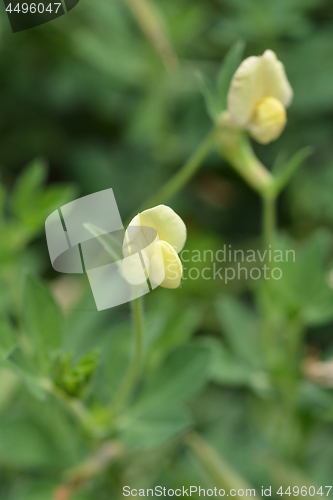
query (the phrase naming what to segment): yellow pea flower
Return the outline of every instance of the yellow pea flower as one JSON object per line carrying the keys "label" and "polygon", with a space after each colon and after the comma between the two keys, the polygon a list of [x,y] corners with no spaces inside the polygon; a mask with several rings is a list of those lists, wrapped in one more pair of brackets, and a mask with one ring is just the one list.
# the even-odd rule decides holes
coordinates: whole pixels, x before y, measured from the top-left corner
{"label": "yellow pea flower", "polygon": [[266,144],[278,138],[286,125],[286,109],[291,103],[293,96],[293,92],[285,73],[284,65],[277,59],[275,52],[267,49],[262,56],[251,56],[244,60],[237,69],[232,79],[228,93],[227,101],[229,114],[234,124],[238,127],[249,131],[250,135],[260,143]]}
{"label": "yellow pea flower", "polygon": [[[142,256],[146,272],[146,277],[149,277],[150,281],[166,288],[177,288],[180,283],[182,275],[182,264],[178,256],[178,254],[184,246],[186,239],[186,227],[183,221],[170,207],[163,205],[160,205],[144,211],[136,215],[130,223],[126,231],[123,247],[124,256],[132,255],[136,252],[140,252]],[[128,281],[134,284],[138,284],[139,266],[134,264],[130,266],[123,266],[124,273]],[[149,229],[153,230],[154,236],[149,235]]]}

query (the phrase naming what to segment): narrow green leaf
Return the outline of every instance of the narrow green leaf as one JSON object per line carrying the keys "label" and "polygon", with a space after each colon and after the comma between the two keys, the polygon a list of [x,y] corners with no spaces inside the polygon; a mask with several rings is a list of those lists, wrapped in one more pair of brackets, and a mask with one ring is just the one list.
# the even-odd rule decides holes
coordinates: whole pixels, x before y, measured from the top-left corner
{"label": "narrow green leaf", "polygon": [[123,259],[122,248],[120,243],[111,233],[105,234],[105,231],[94,225],[87,222],[84,226],[93,236],[97,238],[100,243],[107,253],[113,258],[116,263],[122,259]]}
{"label": "narrow green leaf", "polygon": [[35,203],[36,196],[39,194],[47,173],[47,166],[43,159],[37,158],[27,165],[27,166],[19,177],[17,181],[11,196],[11,207],[15,215],[20,219],[24,218],[27,210],[29,210],[31,204]]}
{"label": "narrow green leaf", "polygon": [[207,78],[204,74],[199,71],[196,73],[198,81],[200,90],[204,98],[207,112],[211,119],[215,122],[215,121],[221,110],[215,91],[211,82]]}
{"label": "narrow green leaf", "polygon": [[276,176],[273,188],[277,194],[284,188],[289,181],[292,176],[296,171],[304,162],[307,158],[313,154],[313,148],[310,146],[303,148],[294,154],[289,161],[285,162],[280,162],[276,165],[275,169],[275,176]]}
{"label": "narrow green leaf", "polygon": [[219,101],[221,107],[221,111],[227,109],[227,96],[232,77],[241,62],[245,46],[245,42],[241,40],[233,45],[228,52],[223,60],[218,76],[217,81],[217,90]]}
{"label": "narrow green leaf", "polygon": [[62,325],[62,317],[59,308],[49,290],[38,280],[30,275],[26,275],[23,294],[23,320],[25,328],[32,345],[40,371],[44,373],[48,371],[50,367],[53,352],[59,349],[61,345]]}
{"label": "narrow green leaf", "polygon": [[286,151],[283,150],[279,152],[278,153],[276,157],[271,170],[273,175],[276,176],[280,175],[280,174],[288,160],[288,156],[286,152]]}
{"label": "narrow green leaf", "polygon": [[36,209],[43,214],[43,218],[45,213],[48,214],[57,209],[63,205],[74,199],[77,191],[75,186],[70,184],[54,184],[47,187],[40,195]]}

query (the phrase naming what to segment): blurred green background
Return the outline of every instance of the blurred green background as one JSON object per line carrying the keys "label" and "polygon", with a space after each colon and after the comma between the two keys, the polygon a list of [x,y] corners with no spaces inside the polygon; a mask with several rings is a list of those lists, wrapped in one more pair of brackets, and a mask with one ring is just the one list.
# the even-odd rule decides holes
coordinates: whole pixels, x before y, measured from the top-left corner
{"label": "blurred green background", "polygon": [[[137,1],[81,0],[77,8],[51,23],[16,34],[11,32],[4,5],[0,5],[0,214],[0,349],[3,359],[0,371],[0,499],[13,500],[122,499],[121,487],[126,484],[136,488],[158,485],[174,488],[194,484],[214,488],[213,469],[193,446],[187,446],[181,434],[191,428],[198,432],[237,473],[260,492],[261,486],[319,486],[332,484],[333,456],[333,371],[328,361],[333,352],[332,248],[333,206],[333,3],[328,0],[152,0],[149,16]],[[70,199],[112,187],[124,222],[181,167],[212,127],[198,86],[197,70],[214,80],[227,50],[239,39],[246,41],[245,56],[261,54],[270,47],[284,64],[295,94],[285,131],[277,141],[267,146],[253,145],[260,159],[269,167],[281,152],[290,155],[305,145],[314,145],[314,154],[301,168],[279,200],[279,227],[288,248],[299,248],[294,269],[286,266],[283,285],[276,293],[276,307],[282,341],[281,364],[270,372],[258,346],[261,294],[255,284],[236,280],[227,285],[218,280],[186,280],[178,290],[157,289],[145,298],[146,351],[147,356],[142,385],[113,435],[103,434],[107,417],[105,408],[119,387],[131,354],[131,324],[128,305],[97,313],[86,280],[57,274],[51,268],[44,233],[44,218]],[[188,186],[169,203],[188,225],[187,249],[219,249],[224,243],[240,248],[260,247],[261,202],[214,151]],[[28,367],[14,347],[32,315],[40,316],[43,309],[50,315],[45,336],[60,322],[64,338],[50,376],[66,397],[82,400],[93,414],[92,431],[81,426],[58,397],[46,395],[38,384],[35,363]],[[68,480],[68,472],[95,454],[103,440],[115,437],[126,445],[126,452],[64,497],[56,488]],[[314,375],[303,361],[312,362],[318,355],[324,360],[322,376]],[[62,318],[46,289],[67,306]],[[287,339],[299,336],[295,356]],[[218,476],[229,475],[221,461]],[[300,335],[294,324],[301,317]],[[47,282],[41,287],[35,275]]]}

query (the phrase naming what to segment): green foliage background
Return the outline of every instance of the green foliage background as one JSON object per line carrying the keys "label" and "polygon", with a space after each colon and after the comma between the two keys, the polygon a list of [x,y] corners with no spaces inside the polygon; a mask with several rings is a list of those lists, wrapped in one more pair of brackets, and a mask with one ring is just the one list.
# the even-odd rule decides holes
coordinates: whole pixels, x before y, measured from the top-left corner
{"label": "green foliage background", "polygon": [[[0,206],[0,498],[8,500],[48,500],[60,484],[66,484],[88,457],[94,457],[102,442],[116,438],[126,450],[72,492],[73,500],[122,498],[122,485],[146,488],[160,485],[172,488],[190,485],[236,487],[244,482],[256,488],[302,485],[328,485],[332,483],[333,457],[333,399],[331,390],[304,377],[301,367],[303,358],[315,348],[324,360],[332,356],[333,308],[332,276],[333,182],[333,4],[328,0],[161,0],[152,2],[154,15],[167,34],[180,63],[167,59],[165,67],[153,43],[143,33],[129,3],[115,0],[81,1],[74,10],[54,22],[12,35],[4,8],[0,5],[0,161],[1,169]],[[276,356],[272,369],[260,340],[261,304],[266,300],[259,284],[238,280],[226,285],[219,280],[186,280],[179,290],[158,289],[145,298],[145,367],[142,379],[130,403],[109,432],[108,405],[118,391],[132,353],[131,321],[128,305],[97,313],[85,279],[60,276],[51,270],[44,233],[44,220],[51,212],[73,198],[112,187],[124,222],[181,167],[212,127],[198,84],[197,71],[215,81],[221,62],[231,45],[239,39],[246,41],[245,57],[272,48],[284,64],[295,95],[284,134],[269,146],[254,145],[257,155],[269,166],[281,152],[288,156],[310,143],[315,152],[294,177],[279,201],[279,224],[282,246],[297,249],[296,264],[283,268],[284,276],[273,291],[278,338],[272,349]],[[238,248],[260,248],[261,202],[214,151],[194,178],[170,203],[188,225],[187,249],[216,250],[229,243]],[[80,298],[64,315],[53,297]],[[203,442],[215,448],[217,473],[207,456]],[[186,431],[193,429],[206,441],[192,441]]]}

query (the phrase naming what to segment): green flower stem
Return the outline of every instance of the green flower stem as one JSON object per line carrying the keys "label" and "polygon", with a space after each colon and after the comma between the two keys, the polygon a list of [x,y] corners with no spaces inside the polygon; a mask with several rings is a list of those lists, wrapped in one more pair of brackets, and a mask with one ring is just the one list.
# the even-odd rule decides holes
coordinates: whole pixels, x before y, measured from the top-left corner
{"label": "green flower stem", "polygon": [[[234,488],[235,490],[243,489],[244,491],[253,489],[226,461],[223,457],[214,450],[204,439],[194,432],[190,432],[184,438],[185,442],[202,467],[210,478],[213,484],[220,489],[230,490]],[[236,494],[234,498],[239,499],[242,498]]]}
{"label": "green flower stem", "polygon": [[136,385],[142,369],[143,359],[143,351],[144,353],[143,344],[144,337],[143,324],[143,315],[142,298],[138,297],[132,301],[131,306],[132,310],[133,326],[135,339],[134,354],[128,373],[122,385],[111,406],[111,413],[115,416],[120,411],[126,403]]}
{"label": "green flower stem", "polygon": [[269,250],[269,249],[274,247],[275,236],[276,232],[276,196],[262,196],[263,206],[263,237],[264,247],[267,251],[267,255]]}
{"label": "green flower stem", "polygon": [[236,129],[226,128],[222,128],[218,137],[218,142],[219,150],[222,156],[227,159],[230,164],[245,181],[248,185],[262,196],[270,196],[273,190],[274,182],[274,178],[262,163],[258,159],[253,151],[251,144],[247,136],[243,133]]}
{"label": "green flower stem", "polygon": [[215,125],[196,151],[183,166],[163,187],[163,188],[146,203],[141,208],[139,212],[148,208],[164,203],[177,194],[189,181],[197,171],[212,148],[216,139],[217,129]]}
{"label": "green flower stem", "polygon": [[[278,347],[277,342],[277,335],[274,317],[274,293],[271,280],[268,280],[263,283],[265,297],[263,305],[263,312],[262,335],[263,349],[268,365],[273,368],[277,361],[277,351]],[[270,251],[274,249],[276,230],[276,195],[268,194],[270,193],[262,195],[263,209],[263,218],[262,229],[263,245],[266,252],[265,263],[270,268]]]}

